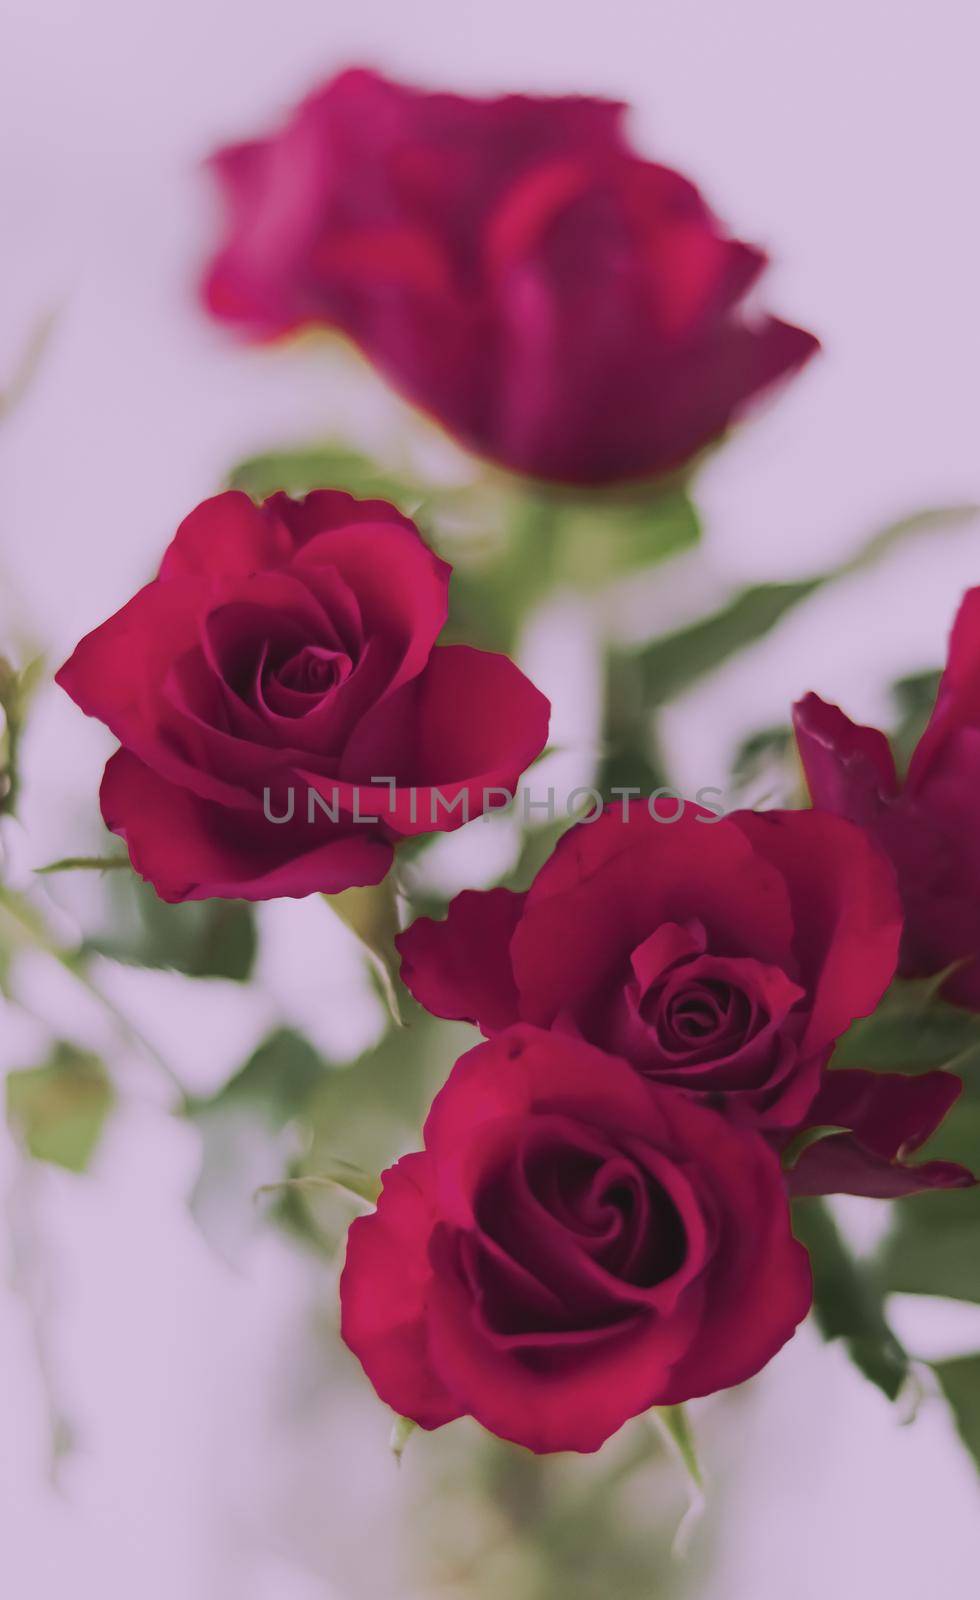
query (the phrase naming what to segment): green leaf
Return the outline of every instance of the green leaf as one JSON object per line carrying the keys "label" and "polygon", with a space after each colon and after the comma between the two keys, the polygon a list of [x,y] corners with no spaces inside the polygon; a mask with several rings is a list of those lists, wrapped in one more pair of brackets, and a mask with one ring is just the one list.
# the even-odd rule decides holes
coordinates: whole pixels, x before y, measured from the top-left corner
{"label": "green leaf", "polygon": [[406,994],[404,1009],[407,1026],[403,1029],[387,1029],[376,1045],[344,1069],[326,1073],[312,1104],[313,1142],[303,1155],[302,1173],[315,1175],[328,1170],[337,1150],[368,1173],[381,1172],[406,1150],[418,1148],[419,1129],[437,1092],[458,1056],[478,1042],[479,1035],[472,1026],[432,1018]]}
{"label": "green leaf", "polygon": [[[974,1215],[960,1223],[951,1221],[947,1212],[940,1218],[935,1212],[931,1223],[923,1220],[923,1202],[932,1202],[934,1196],[924,1195],[901,1201],[902,1213],[895,1231],[886,1242],[878,1266],[881,1280],[890,1292],[938,1296],[980,1304],[980,1224]],[[965,1207],[966,1194],[957,1190],[957,1197]]]}
{"label": "green leaf", "polygon": [[253,906],[243,901],[214,899],[173,905],[160,900],[153,889],[132,873],[113,872],[111,879],[110,926],[107,932],[86,941],[82,953],[102,954],[125,963],[155,969],[171,969],[196,978],[220,978],[243,982],[251,975],[257,948]]}
{"label": "green leaf", "polygon": [[673,1542],[673,1553],[679,1557],[686,1555],[692,1533],[703,1515],[706,1507],[705,1486],[694,1437],[686,1410],[682,1404],[655,1408],[648,1414],[684,1469],[688,1484],[689,1502],[687,1510],[676,1531]]}
{"label": "green leaf", "polygon": [[793,1170],[806,1150],[815,1144],[833,1136],[850,1132],[847,1128],[834,1125],[814,1125],[799,1130],[787,1143],[783,1148],[781,1156],[781,1163],[783,1170],[788,1172]]}
{"label": "green leaf", "polygon": [[453,572],[449,587],[449,619],[441,641],[512,652],[524,620],[555,587],[559,567],[562,507],[558,497],[545,494],[507,495],[495,502],[481,495],[475,500],[481,516],[486,517],[493,536],[454,542],[446,537],[446,519],[437,517],[440,551],[452,562]]}
{"label": "green leaf", "polygon": [[268,1035],[238,1072],[212,1098],[192,1100],[189,1104],[189,1113],[192,1117],[209,1110],[221,1109],[230,1105],[253,1108],[274,1127],[281,1127],[304,1108],[329,1073],[328,1065],[304,1036],[289,1028],[281,1028]]}
{"label": "green leaf", "polygon": [[6,1081],[6,1110],[9,1124],[33,1157],[79,1173],[85,1171],[102,1135],[103,1127],[116,1099],[103,1063],[95,1056],[67,1043],[58,1043],[43,1066],[10,1072]]}
{"label": "green leaf", "polygon": [[743,589],[717,612],[642,648],[637,654],[643,665],[646,690],[651,708],[674,699],[702,676],[715,670],[732,655],[764,638],[788,613],[826,585],[868,567],[909,537],[928,532],[942,532],[978,514],[975,505],[932,509],[900,520],[875,534],[856,555],[835,569],[796,581],[760,584]]}
{"label": "green leaf", "polygon": [[413,1420],[405,1417],[398,1417],[393,1425],[390,1438],[390,1448],[398,1465],[400,1465],[404,1451],[409,1439],[418,1426]]}
{"label": "green leaf", "polygon": [[960,1436],[980,1471],[980,1354],[934,1363],[933,1367],[945,1397],[951,1407]]}
{"label": "green leaf", "polygon": [[874,564],[908,539],[924,534],[943,534],[970,522],[980,514],[980,505],[970,502],[926,508],[898,519],[877,532],[850,558],[829,574],[831,578],[860,571]]}
{"label": "green leaf", "polygon": [[394,942],[399,930],[396,888],[394,874],[390,873],[379,885],[355,887],[324,898],[339,918],[356,936],[369,956],[392,1020],[399,1027],[404,1026],[400,997],[400,960]]}
{"label": "green leaf", "polygon": [[898,707],[899,721],[891,736],[891,743],[900,771],[904,770],[930,718],[935,705],[941,672],[937,669],[908,676],[896,682],[891,688]]}
{"label": "green leaf", "polygon": [[744,590],[726,607],[713,615],[650,644],[637,653],[642,666],[646,699],[649,707],[662,705],[677,697],[701,677],[715,670],[732,655],[765,637],[789,611],[816,591],[825,580],[818,578],[794,582],[766,584]]}
{"label": "green leaf", "polygon": [[[941,1296],[980,1304],[980,1187],[922,1193],[905,1198],[895,1207],[893,1225],[879,1252],[878,1273],[888,1291]],[[951,1160],[975,1169],[980,1148],[980,1105],[968,1092],[953,1109],[924,1150],[925,1159]]]}
{"label": "green leaf", "polygon": [[372,1207],[376,1205],[381,1189],[380,1179],[372,1176],[359,1167],[339,1157],[331,1156],[323,1165],[323,1170],[282,1180],[277,1183],[261,1185],[258,1194],[275,1192],[286,1188],[308,1193],[323,1189],[340,1189],[352,1197]]}
{"label": "green leaf", "polygon": [[110,855],[102,857],[66,857],[36,868],[37,875],[41,876],[76,870],[89,870],[102,872],[130,867],[129,858],[125,855]]}
{"label": "green leaf", "polygon": [[[893,1210],[893,1226],[880,1248],[877,1265],[880,1280],[888,1291],[941,1296],[980,1304],[980,1186],[947,1190],[936,1190],[904,1198]],[[951,1161],[976,1171],[980,1149],[980,1077],[973,1057],[963,1079],[963,1093],[921,1152],[923,1160]],[[963,1012],[964,1021],[971,1020],[971,1014]]]}
{"label": "green leaf", "polygon": [[790,808],[800,805],[805,786],[792,729],[787,725],[778,725],[757,731],[742,742],[736,751],[731,770],[731,787],[740,804],[758,807],[764,798],[767,803],[784,805]]}
{"label": "green leaf", "polygon": [[0,712],[3,716],[0,731],[0,815],[14,813],[19,795],[20,775],[19,764],[20,746],[26,721],[33,698],[44,676],[45,664],[42,658],[34,658],[19,670],[4,658],[0,656]]}
{"label": "green leaf", "polygon": [[695,546],[700,539],[700,525],[696,511],[684,487],[674,485],[660,493],[653,491],[641,499],[611,496],[589,500],[579,497],[556,501],[556,527],[554,551],[554,573],[556,585],[567,584],[589,592],[623,575],[643,570]]}
{"label": "green leaf", "polygon": [[191,1212],[206,1238],[226,1258],[236,1261],[253,1230],[256,1219],[253,1196],[271,1184],[273,1176],[286,1170],[309,1134],[297,1135],[317,1090],[330,1073],[326,1063],[303,1036],[289,1029],[281,1029],[268,1036],[239,1071],[213,1097],[189,1101],[186,1115],[202,1136],[201,1164],[189,1201]]}
{"label": "green leaf", "polygon": [[700,1490],[704,1490],[704,1481],[693,1433],[684,1404],[654,1408],[652,1415],[670,1441],[692,1483]]}
{"label": "green leaf", "polygon": [[922,980],[898,980],[892,985],[873,1014],[854,1023],[840,1040],[833,1055],[833,1066],[858,1067],[890,1072],[910,1072],[945,1067],[959,1071],[980,1061],[980,1016],[937,999],[937,993],[949,972],[945,972]]}
{"label": "green leaf", "polygon": [[280,490],[297,498],[319,488],[340,489],[366,499],[378,498],[394,503],[403,509],[416,506],[425,495],[419,486],[381,469],[368,458],[338,442],[264,453],[248,459],[237,466],[229,476],[229,487],[242,490],[259,501]]}
{"label": "green leaf", "polygon": [[824,1201],[811,1199],[795,1201],[793,1208],[794,1232],[809,1252],[814,1281],[814,1315],[827,1342],[841,1339],[855,1365],[891,1400],[897,1399],[909,1375],[909,1357],[889,1326],[885,1315],[883,1291],[870,1265],[856,1260],[850,1253]]}

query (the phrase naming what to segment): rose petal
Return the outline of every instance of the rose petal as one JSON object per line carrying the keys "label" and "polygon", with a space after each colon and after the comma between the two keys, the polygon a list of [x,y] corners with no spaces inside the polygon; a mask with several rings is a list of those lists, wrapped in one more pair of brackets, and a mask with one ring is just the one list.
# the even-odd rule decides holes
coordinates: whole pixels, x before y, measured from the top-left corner
{"label": "rose petal", "polygon": [[[455,828],[500,802],[491,791],[504,790],[512,794],[522,773],[542,751],[547,741],[550,704],[508,658],[461,645],[433,649],[426,667],[415,682],[385,700],[359,724],[343,756],[341,776],[350,787],[342,802],[351,805],[357,788],[363,812],[381,815],[392,829],[406,835]],[[394,796],[389,788],[370,789],[370,779],[394,779]]]}
{"label": "rose petal", "polygon": [[208,577],[227,578],[251,574],[283,566],[291,554],[290,543],[278,521],[241,491],[230,490],[202,502],[181,523],[163,558],[159,574],[161,580]]}
{"label": "rose petal", "polygon": [[391,865],[392,849],[373,829],[337,827],[333,835],[307,826],[301,816],[291,828],[270,823],[260,812],[237,821],[235,814],[161,778],[129,752],[122,749],[106,765],[100,796],[105,826],[125,840],[135,872],[151,883],[162,899],[171,902],[221,897],[255,900],[339,892],[351,886],[379,883]]}
{"label": "rose petal", "polygon": [[810,693],[793,707],[793,717],[797,744],[814,805],[865,824],[872,822],[880,812],[882,799],[896,795],[898,786],[894,760],[888,740],[879,730],[855,724],[837,707]]}
{"label": "rose petal", "polygon": [[572,1011],[588,1036],[593,999],[628,965],[632,951],[663,922],[683,923],[693,916],[705,925],[709,948],[719,953],[750,954],[793,974],[793,927],[786,887],[779,873],[760,858],[737,827],[727,821],[710,825],[698,821],[699,809],[689,805],[676,823],[656,822],[645,807],[631,806],[627,823],[617,805],[595,822],[579,824],[566,834],[534,882],[511,948],[523,1014],[529,1021],[547,1026],[560,1011]]}
{"label": "rose petal", "polygon": [[934,1133],[961,1092],[961,1082],[952,1072],[932,1071],[916,1075],[878,1073],[857,1069],[834,1069],[825,1073],[821,1091],[807,1115],[808,1126],[837,1126],[851,1131],[821,1139],[806,1149],[788,1175],[789,1191],[797,1196],[847,1193],[876,1198],[895,1198],[933,1188],[950,1188],[971,1186],[976,1181],[966,1168],[947,1161],[930,1161],[912,1167],[904,1158],[913,1153]]}
{"label": "rose petal", "polygon": [[419,917],[395,941],[401,957],[401,978],[413,995],[432,1015],[472,1022],[489,1035],[519,1020],[518,998],[509,953],[510,941],[522,911],[525,896],[500,888],[486,892],[465,891],[454,898],[443,921]]}
{"label": "rose petal", "polygon": [[884,852],[863,831],[844,820],[823,812],[774,811],[762,813],[739,812],[730,818],[752,844],[758,858],[778,867],[793,898],[794,949],[801,976],[811,993],[809,1021],[799,1048],[804,1055],[818,1054],[856,1019],[872,1012],[894,975],[902,926],[902,915],[894,871]]}
{"label": "rose petal", "polygon": [[346,1259],[340,1282],[341,1336],[359,1358],[380,1397],[399,1415],[409,1416],[424,1428],[433,1429],[463,1414],[432,1368],[427,1351],[426,1307],[432,1276],[426,1246],[433,1222],[429,1157],[423,1153],[407,1155],[383,1174],[382,1189],[375,1215],[355,1219],[348,1231]]}

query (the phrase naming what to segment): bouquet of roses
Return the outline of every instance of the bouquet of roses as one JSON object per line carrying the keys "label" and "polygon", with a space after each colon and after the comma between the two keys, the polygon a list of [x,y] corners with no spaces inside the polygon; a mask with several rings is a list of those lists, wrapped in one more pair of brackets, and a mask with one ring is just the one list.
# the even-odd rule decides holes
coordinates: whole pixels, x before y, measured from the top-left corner
{"label": "bouquet of roses", "polygon": [[[600,597],[658,571],[663,589],[700,534],[691,494],[698,465],[764,393],[805,366],[818,341],[747,303],[766,256],[727,235],[692,183],[631,147],[619,105],[582,98],[477,100],[415,91],[354,70],[309,97],[275,134],[225,149],[213,160],[229,219],[202,290],[211,314],[258,341],[317,331],[343,336],[399,394],[476,458],[455,481],[378,462],[336,441],[254,457],[179,526],[152,581],[85,637],[56,677],[65,692],[119,740],[102,782],[101,814],[131,862],[154,927],[169,927],[171,965],[244,977],[229,942],[250,937],[250,902],[322,894],[363,942],[392,1015],[383,1039],[347,1077],[422,1103],[422,1136],[383,1124],[380,1180],[360,1166],[366,1144],[319,1087],[309,1045],[277,1035],[223,1093],[260,1095],[307,1132],[280,1191],[281,1214],[323,1243],[319,1187],[350,1191],[365,1213],[351,1223],[339,1287],[342,1337],[400,1423],[435,1429],[465,1414],[532,1452],[593,1451],[632,1418],[655,1410],[694,1465],[682,1403],[746,1381],[774,1357],[809,1311],[892,1400],[927,1378],[887,1322],[891,1289],[977,1299],[978,1208],[969,1164],[980,1124],[980,856],[975,827],[980,766],[980,588],[963,599],[942,678],[908,685],[897,745],[811,693],[742,751],[728,789],[673,789],[656,730],[659,709],[842,573],[744,589],[716,609],[635,643],[598,624],[604,698],[600,742],[586,785],[558,796],[538,780],[549,754],[549,702],[514,660],[527,621],[554,594]],[[508,818],[518,844],[505,872],[447,897],[425,872],[438,837],[459,830],[460,858]],[[855,1258],[824,1199],[842,1194],[902,1202],[874,1260]],[[934,1368],[976,1453],[980,1355]],[[50,1108],[28,1070],[7,1091],[11,1117],[42,1155]],[[5,677],[11,805],[20,676]],[[37,902],[4,890],[4,908],[40,939]],[[843,571],[921,530],[914,522],[887,531]],[[91,1061],[63,1052],[34,1073],[90,1074]],[[183,1096],[178,1111],[199,1119],[216,1109]],[[188,951],[207,932],[210,966]],[[67,955],[83,974],[94,944]],[[447,1075],[439,1060],[469,1042]]]}

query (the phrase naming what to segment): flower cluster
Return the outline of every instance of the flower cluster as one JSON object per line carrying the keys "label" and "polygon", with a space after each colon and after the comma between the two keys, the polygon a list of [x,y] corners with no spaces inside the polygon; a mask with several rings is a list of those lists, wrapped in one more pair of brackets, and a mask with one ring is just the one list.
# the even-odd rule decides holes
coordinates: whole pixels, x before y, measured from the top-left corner
{"label": "flower cluster", "polygon": [[[790,1198],[841,1193],[888,1197],[973,1183],[953,1161],[910,1161],[957,1098],[959,1078],[941,1068],[909,1074],[833,1064],[838,1040],[877,1008],[895,975],[942,974],[948,999],[980,1011],[980,850],[973,827],[980,781],[980,589],[964,600],[934,714],[901,785],[886,739],[810,694],[796,709],[797,736],[814,808],[716,814],[693,804],[626,802],[568,829],[525,893],[502,887],[458,894],[442,918],[419,916],[396,939],[402,981],[429,1014],[471,1022],[485,1038],[456,1063],[425,1121],[423,1148],[390,1166],[376,1210],[352,1223],[341,1289],[343,1334],[379,1393],[397,1412],[430,1430],[464,1414],[534,1451],[595,1450],[631,1416],[736,1384],[756,1373],[791,1336],[812,1302],[809,1256],[793,1232]],[[409,90],[361,70],[344,74],[305,102],[276,136],[227,148],[215,160],[231,219],[203,290],[211,312],[262,339],[313,326],[345,333],[394,387],[475,453],[528,478],[596,488],[689,468],[767,386],[798,369],[817,347],[812,335],[744,308],[765,256],[727,236],[691,183],[629,148],[619,106],[581,98],[479,101]],[[58,681],[120,740],[102,783],[102,815],[162,899],[267,899],[379,885],[406,839],[456,824],[514,788],[547,744],[549,704],[508,657],[441,640],[450,596],[450,568],[399,509],[332,489],[256,502],[232,490],[198,507],[178,529],[154,581],[80,643]],[[293,813],[295,789],[315,802]]]}

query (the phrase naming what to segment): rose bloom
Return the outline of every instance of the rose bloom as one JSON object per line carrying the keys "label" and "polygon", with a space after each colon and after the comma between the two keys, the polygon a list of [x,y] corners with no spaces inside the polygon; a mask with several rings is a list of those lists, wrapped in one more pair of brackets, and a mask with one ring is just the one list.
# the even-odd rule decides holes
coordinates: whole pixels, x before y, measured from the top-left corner
{"label": "rose bloom", "polygon": [[386,1172],[377,1211],[352,1223],[341,1285],[342,1333],[382,1398],[399,1413],[430,1429],[468,1413],[497,1435],[540,1453],[559,1450],[594,1451],[629,1418],[656,1405],[675,1404],[737,1383],[756,1373],[782,1346],[810,1308],[811,1281],[807,1254],[793,1238],[778,1162],[763,1140],[683,1096],[645,1084],[627,1064],[568,1036],[520,1026],[478,1047],[458,1061],[424,1125],[424,1152],[406,1156]]}
{"label": "rose bloom", "polygon": [[951,634],[948,660],[933,713],[901,782],[888,741],[882,731],[852,723],[841,710],[810,693],[794,709],[797,741],[814,805],[847,817],[865,827],[890,856],[896,870],[906,917],[899,968],[905,976],[930,976],[959,963],[942,988],[947,999],[980,1011],[980,712],[980,587],[965,595]]}
{"label": "rose bloom", "polygon": [[202,503],[180,526],[155,579],[81,642],[56,679],[85,712],[106,722],[123,747],[107,764],[100,797],[105,823],[126,841],[134,868],[168,901],[216,897],[266,898],[338,891],[381,881],[391,864],[394,845],[406,834],[453,827],[483,807],[487,789],[510,789],[546,743],[549,704],[507,658],[462,646],[436,645],[446,618],[450,568],[427,547],[414,525],[390,505],[320,490],[297,502],[280,493],[261,506],[233,491]]}
{"label": "rose bloom", "polygon": [[551,480],[587,485],[661,474],[682,464],[719,437],[759,392],[801,366],[819,346],[813,335],[768,316],[750,316],[741,304],[767,262],[762,251],[726,236],[694,186],[678,173],[637,156],[623,135],[623,105],[581,97],[480,100],[411,89],[360,70],[345,72],[307,99],[276,134],[223,149],[213,160],[228,205],[227,235],[207,274],[204,297],[211,313],[263,338],[318,324],[345,333],[398,391],[439,421],[463,446],[512,470]]}
{"label": "rose bloom", "polygon": [[419,1001],[435,1015],[470,1020],[490,1035],[518,1020],[577,1036],[628,1060],[648,1083],[682,1090],[748,1124],[772,1130],[798,1127],[817,1094],[833,1043],[854,1019],[872,1011],[894,972],[901,914],[889,861],[859,829],[835,817],[811,812],[737,812],[719,820],[689,804],[674,822],[634,801],[568,831],[525,895],[503,889],[459,894],[442,923],[421,917],[399,939],[403,979]]}

